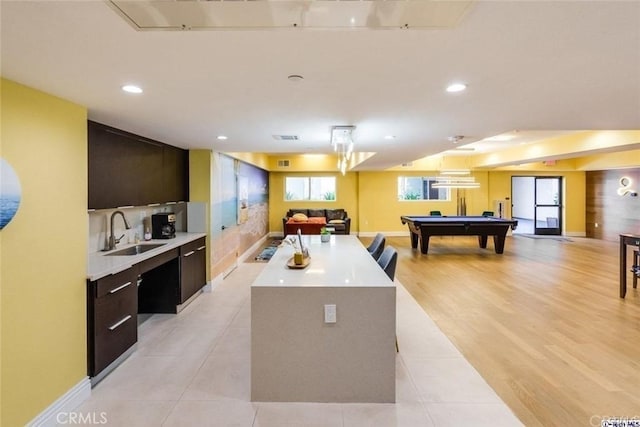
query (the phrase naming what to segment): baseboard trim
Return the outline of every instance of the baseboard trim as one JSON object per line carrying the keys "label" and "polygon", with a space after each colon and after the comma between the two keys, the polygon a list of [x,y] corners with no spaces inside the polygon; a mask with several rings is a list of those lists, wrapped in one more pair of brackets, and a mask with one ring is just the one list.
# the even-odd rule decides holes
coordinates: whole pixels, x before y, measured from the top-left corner
{"label": "baseboard trim", "polygon": [[[409,237],[409,232],[407,231],[386,231],[384,232],[379,232],[381,233],[387,237]],[[358,236],[363,237],[375,237],[378,232],[373,231],[375,232],[358,232]]]}
{"label": "baseboard trim", "polygon": [[[59,425],[63,422],[58,421],[68,420],[68,413],[72,412],[76,409],[83,403],[91,397],[91,383],[89,377],[84,377],[81,381],[74,386],[26,425],[30,427],[51,427]],[[64,417],[64,420],[58,420],[59,417]]]}
{"label": "baseboard trim", "polygon": [[238,262],[244,262],[254,253],[264,245],[264,244],[270,236],[271,233],[265,235],[257,241],[248,249],[241,254],[238,258]]}
{"label": "baseboard trim", "polygon": [[213,288],[213,286],[212,281],[208,281],[204,286],[202,289],[203,294],[204,293],[208,293],[212,292]]}
{"label": "baseboard trim", "polygon": [[218,274],[216,277],[212,278],[211,283],[210,281],[211,286],[211,290],[213,290],[215,289],[223,282],[224,278],[223,274]]}
{"label": "baseboard trim", "polygon": [[566,232],[565,231],[564,236],[569,237],[586,237],[586,232],[582,231],[583,232]]}

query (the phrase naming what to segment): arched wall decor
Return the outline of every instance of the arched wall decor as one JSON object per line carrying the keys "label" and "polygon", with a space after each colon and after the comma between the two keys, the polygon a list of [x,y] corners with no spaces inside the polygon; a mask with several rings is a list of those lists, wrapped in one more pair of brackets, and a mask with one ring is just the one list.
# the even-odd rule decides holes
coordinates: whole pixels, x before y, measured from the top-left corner
{"label": "arched wall decor", "polygon": [[17,212],[21,201],[21,188],[19,179],[13,168],[11,166],[5,159],[0,158],[0,231],[13,219]]}

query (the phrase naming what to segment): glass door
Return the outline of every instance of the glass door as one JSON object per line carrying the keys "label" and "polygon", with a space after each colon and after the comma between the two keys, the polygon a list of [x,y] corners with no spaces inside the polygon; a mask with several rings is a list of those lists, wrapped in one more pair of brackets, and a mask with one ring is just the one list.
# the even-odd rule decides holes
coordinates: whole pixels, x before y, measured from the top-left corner
{"label": "glass door", "polygon": [[561,207],[562,195],[562,177],[535,177],[535,197],[534,204],[535,208],[534,219],[534,234],[539,235],[560,235],[562,227],[562,211]]}

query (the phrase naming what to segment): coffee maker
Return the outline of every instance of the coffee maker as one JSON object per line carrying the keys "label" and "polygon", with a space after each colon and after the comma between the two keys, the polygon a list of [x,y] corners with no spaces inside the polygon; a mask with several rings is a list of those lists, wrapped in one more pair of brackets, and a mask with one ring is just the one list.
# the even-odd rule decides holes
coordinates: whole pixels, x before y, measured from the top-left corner
{"label": "coffee maker", "polygon": [[165,213],[158,213],[152,215],[152,239],[168,239],[175,238],[175,214],[171,212]]}

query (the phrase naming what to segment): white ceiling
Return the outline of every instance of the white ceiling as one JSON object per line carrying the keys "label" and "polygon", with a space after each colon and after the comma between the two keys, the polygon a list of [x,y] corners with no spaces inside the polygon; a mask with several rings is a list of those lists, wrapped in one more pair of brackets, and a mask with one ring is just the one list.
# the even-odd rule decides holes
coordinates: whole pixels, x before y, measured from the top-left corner
{"label": "white ceiling", "polygon": [[[383,169],[452,148],[448,136],[464,135],[464,144],[517,129],[519,137],[548,136],[572,130],[640,129],[640,1],[478,1],[469,6],[455,28],[433,29],[321,29],[295,28],[239,30],[138,31],[107,3],[100,1],[0,1],[2,76],[88,107],[90,119],[180,147],[211,149],[225,152],[330,153],[330,127],[337,125],[355,125],[356,151],[378,152],[358,169]],[[457,80],[469,86],[464,93],[447,94],[444,87]],[[125,83],[136,83],[145,90],[141,95],[126,94],[119,89]],[[278,141],[272,136],[299,135],[299,141]],[[293,73],[305,78],[295,83],[286,78]],[[215,139],[220,133],[229,137],[225,142]],[[394,140],[383,139],[387,135],[396,135]]]}

